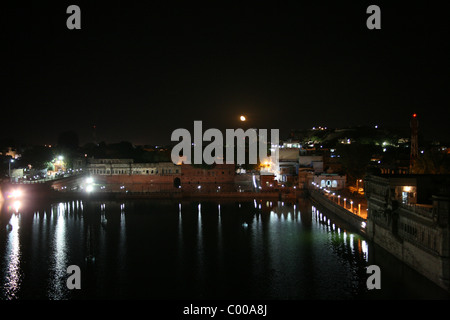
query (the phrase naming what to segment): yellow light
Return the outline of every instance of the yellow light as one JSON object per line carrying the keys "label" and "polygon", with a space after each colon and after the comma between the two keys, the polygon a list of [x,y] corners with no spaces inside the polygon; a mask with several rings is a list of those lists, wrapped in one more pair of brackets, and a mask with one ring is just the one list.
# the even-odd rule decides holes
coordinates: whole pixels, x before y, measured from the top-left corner
{"label": "yellow light", "polygon": [[242,115],[240,117],[241,122],[242,121],[246,121],[246,117]]}
{"label": "yellow light", "polygon": [[409,186],[405,186],[403,189],[404,192],[411,192],[412,188]]}

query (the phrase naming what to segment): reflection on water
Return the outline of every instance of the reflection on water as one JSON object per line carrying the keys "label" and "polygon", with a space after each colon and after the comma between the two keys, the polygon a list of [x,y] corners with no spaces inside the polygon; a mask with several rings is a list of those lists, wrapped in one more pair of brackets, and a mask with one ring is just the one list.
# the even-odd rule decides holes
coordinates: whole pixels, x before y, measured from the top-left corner
{"label": "reflection on water", "polygon": [[316,220],[327,232],[334,246],[333,246],[337,253],[339,253],[338,247],[342,244],[342,248],[348,248],[350,254],[356,255],[362,258],[367,262],[369,261],[369,249],[367,241],[362,238],[356,234],[352,233],[347,233],[345,230],[341,231],[341,228],[337,226],[332,220],[323,213],[318,210],[315,206],[312,206],[312,211],[313,215]]}
{"label": "reflection on water", "polygon": [[52,278],[50,282],[49,293],[49,298],[53,300],[60,300],[66,298],[67,288],[65,282],[67,267],[71,264],[67,264],[67,257],[66,228],[65,217],[66,213],[67,203],[59,203],[56,207],[52,207],[51,215],[56,215],[56,224],[54,234],[53,245],[52,263],[51,268]]}
{"label": "reflection on water", "polygon": [[[441,292],[428,284],[418,287],[412,291],[402,290],[409,282],[417,285],[416,276],[409,277],[403,266],[376,255],[372,244],[359,235],[350,231],[330,213],[317,208],[304,200],[291,204],[274,201],[202,201],[185,201],[181,202],[144,200],[124,202],[76,201],[64,202],[32,208],[8,206],[0,214],[0,281],[1,299],[34,298],[50,299],[95,298],[179,298],[274,299],[348,299],[372,297],[373,293],[366,289],[366,267],[371,264],[379,264],[383,272],[383,292],[376,298],[415,298],[440,297]],[[82,272],[81,290],[67,290],[67,266],[77,264]]]}
{"label": "reflection on water", "polygon": [[5,258],[3,264],[3,269],[5,274],[3,282],[2,291],[4,298],[8,300],[17,298],[17,294],[20,288],[22,277],[20,267],[20,254],[21,256],[20,247],[19,233],[20,223],[19,225],[20,215],[12,214],[7,229],[8,233],[6,247]]}

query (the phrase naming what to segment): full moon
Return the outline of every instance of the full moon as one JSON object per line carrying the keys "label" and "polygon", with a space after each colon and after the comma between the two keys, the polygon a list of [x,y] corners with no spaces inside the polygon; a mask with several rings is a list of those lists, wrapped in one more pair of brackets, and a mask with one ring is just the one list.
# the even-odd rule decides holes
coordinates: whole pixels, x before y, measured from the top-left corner
{"label": "full moon", "polygon": [[242,115],[240,117],[241,122],[242,121],[246,121],[246,117]]}

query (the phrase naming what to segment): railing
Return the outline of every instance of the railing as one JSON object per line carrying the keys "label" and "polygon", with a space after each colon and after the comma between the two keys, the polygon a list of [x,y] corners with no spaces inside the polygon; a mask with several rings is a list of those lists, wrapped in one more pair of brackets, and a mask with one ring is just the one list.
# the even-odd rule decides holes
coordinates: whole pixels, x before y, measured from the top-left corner
{"label": "railing", "polygon": [[400,207],[401,207],[409,211],[415,212],[414,213],[425,217],[429,219],[432,219],[433,217],[433,206],[429,205],[430,206],[424,205],[410,204],[400,203]]}
{"label": "railing", "polygon": [[339,191],[331,191],[325,188],[317,187],[317,185],[313,185],[313,187],[308,188],[312,191],[321,194],[325,198],[336,205],[346,210],[351,213],[364,219],[367,219],[367,201],[362,199],[357,199],[353,200],[349,195],[347,200],[345,193],[341,196]]}

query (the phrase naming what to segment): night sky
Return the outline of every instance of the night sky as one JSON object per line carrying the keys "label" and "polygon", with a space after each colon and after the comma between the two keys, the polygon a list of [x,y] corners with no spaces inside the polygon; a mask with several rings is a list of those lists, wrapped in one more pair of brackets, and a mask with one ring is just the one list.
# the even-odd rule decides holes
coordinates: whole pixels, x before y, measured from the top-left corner
{"label": "night sky", "polygon": [[[96,126],[97,140],[109,142],[130,141],[136,144],[169,144],[172,131],[177,128],[186,128],[193,131],[193,120],[203,120],[203,128],[237,128],[239,114],[245,114],[249,118],[248,126],[259,128],[279,128],[282,136],[292,129],[306,129],[314,126],[341,127],[355,125],[408,126],[411,113],[418,113],[421,134],[438,139],[449,139],[449,34],[448,11],[428,1],[392,5],[388,2],[336,1],[319,5],[317,1],[268,2],[184,1],[112,1],[83,1],[23,4],[2,4],[1,13],[2,53],[1,138],[13,138],[18,142],[46,144],[56,143],[60,131],[76,130],[82,144],[92,140],[92,126]],[[81,7],[81,30],[68,30],[66,9],[72,3]],[[381,7],[381,30],[368,30],[366,9],[372,3]]]}

